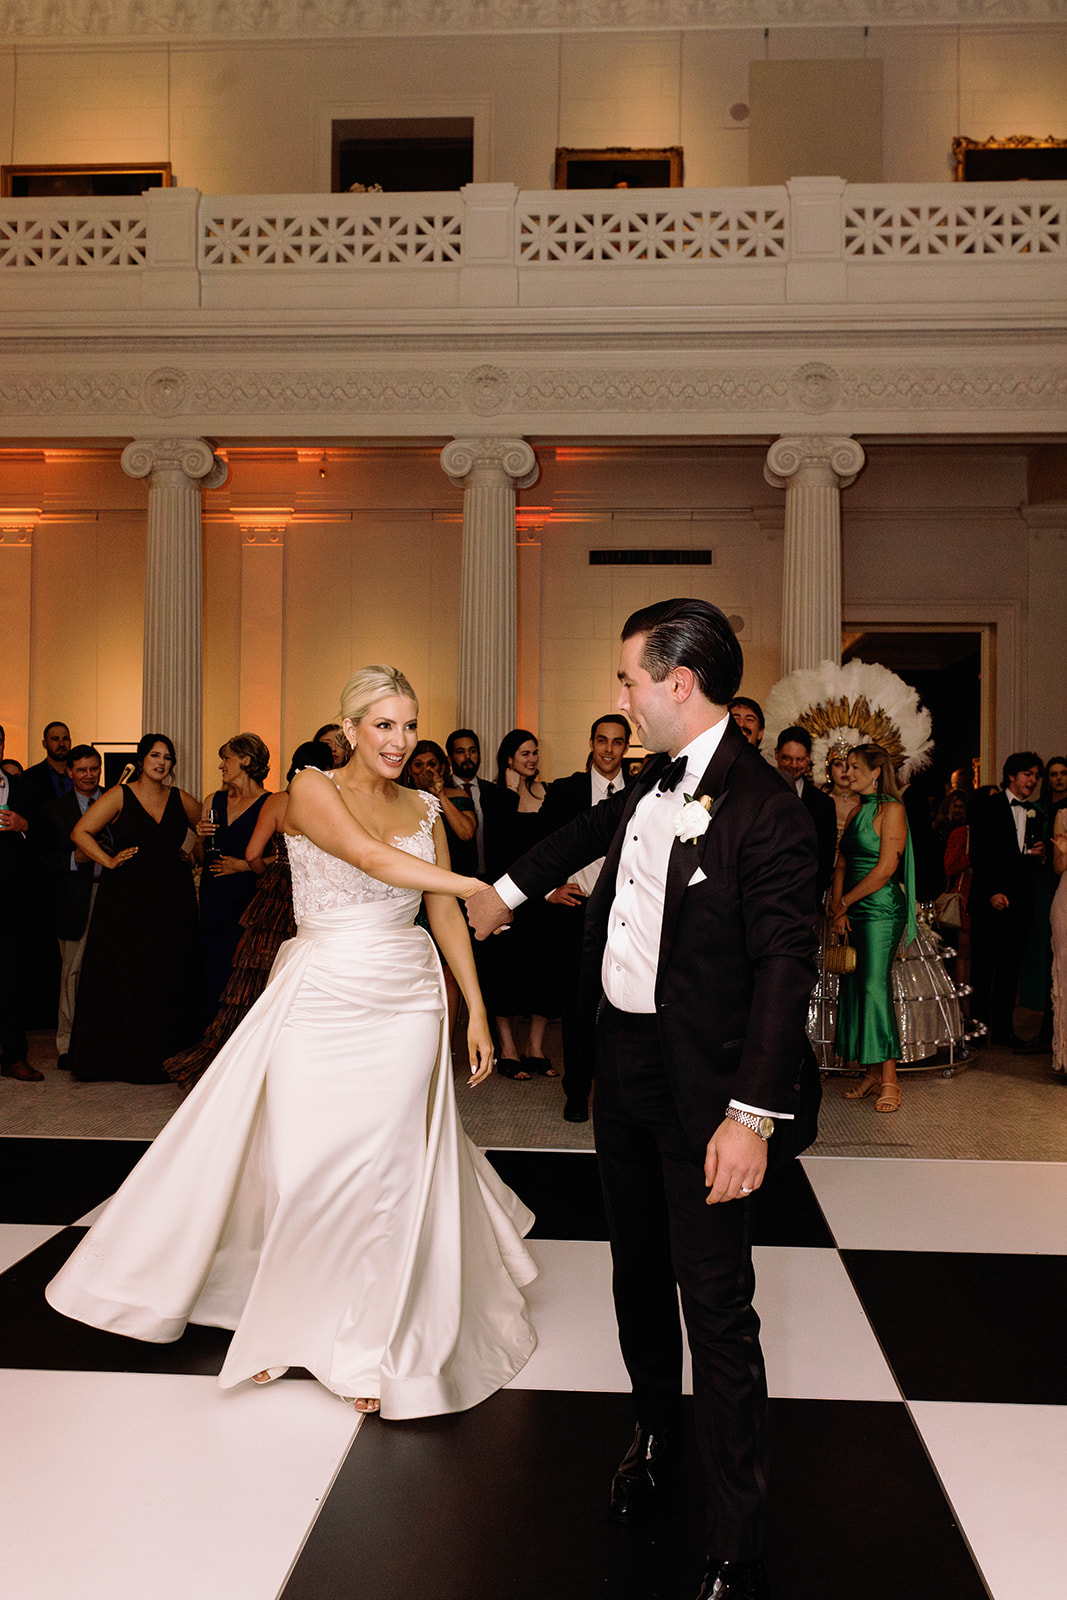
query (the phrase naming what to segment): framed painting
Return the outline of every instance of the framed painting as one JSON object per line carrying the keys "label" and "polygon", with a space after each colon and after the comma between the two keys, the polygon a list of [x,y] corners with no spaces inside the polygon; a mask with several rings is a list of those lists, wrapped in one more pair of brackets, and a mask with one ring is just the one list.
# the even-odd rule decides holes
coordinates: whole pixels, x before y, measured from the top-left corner
{"label": "framed painting", "polygon": [[1020,135],[978,141],[965,137],[953,138],[952,150],[955,161],[955,177],[957,182],[1001,182],[1067,180],[1067,140],[1057,140],[1051,136],[1041,139]]}
{"label": "framed painting", "polygon": [[621,148],[587,149],[557,148],[555,163],[555,189],[608,189],[681,187],[683,182],[683,149],[677,146],[661,148]]}
{"label": "framed painting", "polygon": [[172,187],[171,162],[139,164],[58,164],[36,165],[17,164],[0,167],[0,196],[13,198],[46,198],[135,196],[152,187]]}

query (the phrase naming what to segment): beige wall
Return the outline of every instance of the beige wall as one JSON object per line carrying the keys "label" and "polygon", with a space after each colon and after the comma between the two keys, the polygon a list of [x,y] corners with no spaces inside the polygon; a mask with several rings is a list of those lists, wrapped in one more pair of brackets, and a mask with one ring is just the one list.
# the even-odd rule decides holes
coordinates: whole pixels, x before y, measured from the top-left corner
{"label": "beige wall", "polygon": [[[753,61],[880,59],[884,73],[883,174],[886,182],[941,181],[951,176],[950,142],[956,131],[978,138],[1012,133],[1063,134],[1063,85],[1067,78],[1067,25],[960,29],[921,24],[865,31],[857,27],[728,30],[402,39],[111,48],[19,45],[17,76],[12,46],[0,51],[0,152],[5,162],[172,160],[176,182],[212,193],[322,192],[329,189],[329,126],[332,118],[395,115],[471,115],[477,126],[476,179],[550,188],[555,146],[683,144],[689,186],[743,185],[749,181],[748,69]],[[828,103],[824,117],[833,126],[837,108]]]}
{"label": "beige wall", "polygon": [[[442,741],[455,723],[463,496],[441,474],[436,447],[338,452],[321,479],[319,451],[231,452],[227,485],[205,495],[203,789],[214,783],[217,744],[248,723],[268,738],[278,783],[294,746],[335,714],[340,686],[355,667],[375,659],[398,664],[420,694],[422,733]],[[562,449],[540,444],[541,480],[519,498],[522,528],[519,553],[520,721],[540,734],[546,777],[569,773],[584,760],[590,721],[615,704],[618,631],[631,609],[683,592],[707,596],[739,619],[747,667],[743,690],[762,701],[779,673],[783,496],[763,480],[764,446]],[[869,445],[868,466],[843,497],[845,621],[999,628],[997,760],[1014,744],[1050,751],[1067,743],[1061,688],[1067,669],[1067,544],[1055,518],[1029,528],[1020,510],[1034,474],[1024,447],[968,445],[918,448]],[[139,737],[146,486],[124,477],[115,452],[25,452],[2,463],[3,506],[41,509],[30,548],[0,544],[5,661],[0,707],[13,756],[36,759],[40,726],[56,716],[68,721],[76,739],[133,740]],[[712,566],[592,567],[588,551],[603,548],[700,548],[713,552]],[[243,526],[289,515],[278,547],[249,546]]]}

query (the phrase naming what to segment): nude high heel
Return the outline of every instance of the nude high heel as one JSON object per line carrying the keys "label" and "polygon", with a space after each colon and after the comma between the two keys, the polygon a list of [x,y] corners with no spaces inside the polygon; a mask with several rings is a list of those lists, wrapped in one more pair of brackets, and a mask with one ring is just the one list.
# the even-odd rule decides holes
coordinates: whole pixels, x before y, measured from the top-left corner
{"label": "nude high heel", "polygon": [[845,1089],[843,1097],[849,1100],[858,1100],[881,1088],[881,1076],[868,1071],[859,1084],[850,1089]]}

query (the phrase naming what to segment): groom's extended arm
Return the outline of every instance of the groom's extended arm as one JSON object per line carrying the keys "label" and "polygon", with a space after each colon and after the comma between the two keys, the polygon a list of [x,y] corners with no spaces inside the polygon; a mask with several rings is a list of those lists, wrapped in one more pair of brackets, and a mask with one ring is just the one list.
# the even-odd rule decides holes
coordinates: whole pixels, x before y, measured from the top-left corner
{"label": "groom's extended arm", "polygon": [[476,938],[483,939],[510,921],[512,910],[529,898],[546,894],[569,879],[570,875],[606,854],[628,804],[628,794],[624,791],[601,802],[549,836],[516,861],[502,879],[471,897],[465,903],[468,919]]}

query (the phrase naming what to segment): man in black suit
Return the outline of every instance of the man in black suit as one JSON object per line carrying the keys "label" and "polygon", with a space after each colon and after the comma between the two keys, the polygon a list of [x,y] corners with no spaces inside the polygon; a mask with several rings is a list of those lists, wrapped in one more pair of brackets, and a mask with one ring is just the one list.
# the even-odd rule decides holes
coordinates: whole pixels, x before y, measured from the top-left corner
{"label": "man in black suit", "polygon": [[783,730],[778,737],[775,754],[776,764],[783,779],[793,787],[811,815],[816,831],[818,858],[817,895],[820,906],[832,878],[837,852],[837,817],[833,800],[812,782],[810,776],[812,741],[806,729],[792,725]]}
{"label": "man in black suit", "polygon": [[[547,895],[548,902],[559,909],[553,924],[561,1014],[563,1057],[564,1121],[587,1122],[593,1072],[594,1032],[580,1005],[579,984],[585,901],[597,881],[602,862],[594,862]],[[552,832],[625,787],[624,760],[632,736],[629,721],[617,712],[598,717],[592,725],[587,768],[549,784],[540,814],[546,834]]]}
{"label": "man in black suit", "polygon": [[[32,800],[25,786],[25,776],[10,776],[0,768],[0,1075],[28,1082],[41,1082],[44,1074],[27,1064],[28,1043],[25,1030],[25,938],[30,893],[29,822]],[[0,762],[3,758],[6,737],[4,728],[0,726]]]}
{"label": "man in black suit", "polygon": [[[59,1068],[66,1068],[79,978],[101,867],[72,845],[70,835],[76,824],[102,792],[100,785],[102,766],[100,754],[90,745],[77,745],[69,751],[68,768],[74,788],[52,800],[46,811],[52,835],[46,856],[50,879],[61,965],[56,1043]],[[99,842],[107,848],[103,835]]]}
{"label": "man in black suit", "polygon": [[71,743],[69,728],[62,721],[52,721],[45,726],[42,737],[45,758],[25,771],[24,780],[30,805],[29,859],[30,873],[28,920],[25,930],[27,995],[26,1016],[30,1027],[51,1028],[56,1023],[60,970],[52,922],[50,884],[47,860],[49,834],[48,808],[57,797],[70,792],[73,785],[67,766]]}
{"label": "man in black suit", "polygon": [[473,840],[456,845],[452,852],[453,871],[474,876],[495,876],[510,854],[512,820],[517,811],[517,795],[478,777],[481,755],[479,737],[470,729],[460,728],[449,734],[445,747],[456,782],[471,799],[476,813],[477,827]]}
{"label": "man in black suit", "polygon": [[973,876],[968,905],[971,922],[972,1014],[987,1025],[991,1042],[1024,1053],[1038,1053],[1050,1047],[1050,1034],[1043,1028],[1032,1042],[1015,1035],[1013,1018],[1025,940],[1034,915],[1037,880],[1046,858],[1045,818],[1032,799],[1042,773],[1042,762],[1034,751],[1010,754],[1003,766],[1003,788],[996,794],[975,800],[971,812],[969,852]]}
{"label": "man in black suit", "polygon": [[71,747],[70,730],[64,722],[52,722],[46,725],[42,737],[42,745],[45,751],[45,759],[25,770],[24,781],[34,804],[42,814],[47,806],[58,796],[70,792],[73,786],[67,763]]}
{"label": "man in black suit", "polygon": [[587,909],[583,991],[597,1010],[595,1128],[613,1258],[613,1285],[623,1353],[633,1385],[637,1430],[612,1484],[612,1514],[627,1523],[660,1494],[677,1452],[682,1379],[678,1287],[693,1359],[694,1413],[707,1484],[709,1565],[697,1600],[764,1600],[766,1389],[753,1296],[750,1195],[763,1182],[768,1160],[796,1153],[813,1137],[820,1085],[804,1027],[815,974],[813,915],[816,848],[810,815],[742,736],[726,709],[742,677],[742,652],[723,612],[703,601],[676,599],[636,612],[622,629],[619,706],[648,750],[661,753],[629,790],[587,811],[513,864],[508,877],[468,901],[468,914],[480,938],[508,919],[509,904],[549,890],[591,859],[607,856]]}

